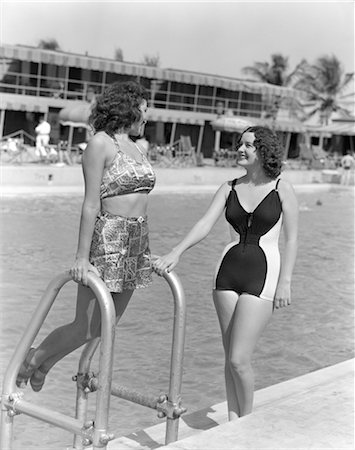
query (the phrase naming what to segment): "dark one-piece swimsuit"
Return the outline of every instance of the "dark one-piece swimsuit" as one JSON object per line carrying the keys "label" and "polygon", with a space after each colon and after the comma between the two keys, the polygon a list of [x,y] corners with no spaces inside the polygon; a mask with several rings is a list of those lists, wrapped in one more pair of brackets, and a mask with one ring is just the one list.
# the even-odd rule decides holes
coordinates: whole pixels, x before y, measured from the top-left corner
{"label": "dark one-piece swimsuit", "polygon": [[278,245],[282,222],[282,207],[278,192],[278,180],[274,189],[266,195],[253,212],[247,212],[240,203],[235,187],[237,179],[232,182],[231,190],[226,201],[225,217],[240,238],[226,246],[216,272],[215,283],[215,290],[232,290],[239,294],[250,294],[266,300],[273,301],[277,285],[280,269],[280,256]]}

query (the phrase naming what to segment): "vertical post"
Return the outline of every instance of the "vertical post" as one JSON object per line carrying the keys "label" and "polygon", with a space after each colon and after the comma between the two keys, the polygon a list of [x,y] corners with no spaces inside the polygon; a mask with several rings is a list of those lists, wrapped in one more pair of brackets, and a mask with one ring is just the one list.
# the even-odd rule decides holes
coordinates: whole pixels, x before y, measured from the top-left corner
{"label": "vertical post", "polygon": [[73,137],[73,129],[74,129],[73,125],[69,125],[69,128],[67,148],[68,154],[70,155],[72,145]]}
{"label": "vertical post", "polygon": [[42,68],[42,63],[41,60],[38,64],[37,71],[37,76],[36,91],[36,95],[39,96],[40,96],[41,82],[42,74],[41,76]]}
{"label": "vertical post", "polygon": [[291,140],[291,132],[288,132],[286,138],[285,149],[284,158],[286,159],[288,158],[288,154]]}
{"label": "vertical post", "polygon": [[5,109],[1,109],[0,112],[0,139],[2,139],[4,132],[5,113]]}
{"label": "vertical post", "polygon": [[99,279],[95,274],[89,272],[88,277],[88,284],[94,293],[96,298],[100,299],[101,323],[100,368],[98,383],[96,406],[95,423],[93,441],[93,450],[101,449],[106,447],[109,440],[108,433],[108,422],[110,398],[111,394],[113,360],[116,318],[115,310],[111,295],[108,290],[103,281]]}
{"label": "vertical post", "polygon": [[324,139],[324,135],[321,131],[319,138],[319,147],[323,149]]}
{"label": "vertical post", "polygon": [[[94,339],[85,346],[80,359],[79,364],[78,371],[78,375],[85,374],[89,373],[91,361],[98,346],[100,342],[100,338]],[[81,383],[77,383],[76,410],[76,417],[81,423],[85,423],[87,419],[87,415],[88,393],[83,390]],[[75,435],[74,438],[73,448],[76,449],[80,449],[80,450],[84,448],[81,435]]]}
{"label": "vertical post", "polygon": [[196,152],[196,165],[198,166],[202,166],[203,164],[203,156],[201,153],[202,144],[204,129],[204,124],[200,126],[198,141]]}
{"label": "vertical post", "polygon": [[[186,308],[184,292],[182,286],[174,272],[169,273],[165,273],[164,277],[168,282],[174,297],[174,317],[173,334],[171,359],[170,380],[168,399],[173,405],[180,405],[180,397],[182,381],[183,365],[183,358],[186,322]],[[167,418],[166,436],[165,441],[166,445],[177,440],[178,434],[179,416],[175,418]]]}
{"label": "vertical post", "polygon": [[197,111],[198,100],[199,86],[197,83],[195,87],[194,98],[194,102],[193,111]]}
{"label": "vertical post", "polygon": [[173,122],[172,125],[172,129],[170,138],[170,142],[169,144],[171,148],[175,140],[176,128],[176,122]]}
{"label": "vertical post", "polygon": [[215,133],[215,140],[214,151],[218,152],[220,148],[220,141],[221,135],[221,131],[217,130]]}
{"label": "vertical post", "polygon": [[198,156],[201,152],[202,142],[204,130],[204,124],[203,124],[201,125],[200,126],[198,140],[198,141],[196,152]]}
{"label": "vertical post", "polygon": [[1,450],[11,450],[12,446],[13,428],[13,424],[14,416],[7,409],[5,405],[5,401],[8,397],[8,393],[2,396],[1,407],[1,423],[0,446]]}

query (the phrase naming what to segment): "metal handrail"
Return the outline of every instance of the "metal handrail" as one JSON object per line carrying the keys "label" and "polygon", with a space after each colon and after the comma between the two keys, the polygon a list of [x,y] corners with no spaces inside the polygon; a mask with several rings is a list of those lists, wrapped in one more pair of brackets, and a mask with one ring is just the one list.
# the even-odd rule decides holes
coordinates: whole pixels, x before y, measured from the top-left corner
{"label": "metal handrail", "polygon": [[[166,430],[165,441],[166,445],[178,439],[178,433],[179,417],[187,410],[181,406],[181,392],[183,368],[183,359],[186,323],[186,308],[185,295],[180,281],[175,272],[164,272],[163,276],[171,289],[174,301],[174,313],[172,343],[171,359],[170,364],[170,377],[169,390],[167,395],[159,395],[155,396],[150,394],[138,392],[122,386],[113,385],[111,389],[111,395],[127,400],[158,411],[158,417],[166,417]],[[77,392],[76,417],[83,421],[87,420],[86,414],[88,399],[88,394],[97,390],[97,379],[94,373],[90,372],[90,363],[99,344],[99,338],[87,344],[82,353],[79,363],[78,373],[74,378],[77,382]],[[78,449],[82,449],[88,442],[87,438],[82,441],[81,435],[74,436],[74,443],[73,448]]]}
{"label": "metal handrail", "polygon": [[[166,444],[177,441],[179,416],[186,411],[181,405],[181,391],[186,318],[186,309],[184,291],[177,276],[174,272],[162,274],[171,288],[174,299],[174,320],[172,346],[169,391],[168,395],[155,398],[146,394],[140,394],[119,386],[112,387],[112,372],[116,317],[112,296],[102,280],[91,271],[88,275],[88,285],[95,295],[99,303],[102,317],[101,338],[94,339],[85,346],[79,362],[78,374],[74,378],[77,383],[76,419],[24,400],[24,394],[16,389],[16,378],[23,360],[36,337],[62,286],[73,279],[67,271],[55,277],[49,284],[40,301],[25,332],[16,348],[5,373],[1,401],[0,450],[11,450],[14,416],[20,413],[24,413],[32,417],[75,433],[73,449],[82,449],[84,445],[93,444],[93,450],[105,448],[114,435],[108,433],[108,425],[109,403],[111,394],[158,410],[158,417],[167,417]],[[86,416],[87,410],[88,392],[97,391],[95,421],[89,422]],[[101,340],[99,377],[91,376],[89,372],[91,360]]]}

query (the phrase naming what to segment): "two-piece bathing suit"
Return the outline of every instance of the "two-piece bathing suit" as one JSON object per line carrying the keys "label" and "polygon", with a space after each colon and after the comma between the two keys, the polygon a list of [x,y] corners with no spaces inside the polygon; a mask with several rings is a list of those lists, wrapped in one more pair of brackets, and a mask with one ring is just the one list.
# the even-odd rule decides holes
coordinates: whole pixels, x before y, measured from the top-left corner
{"label": "two-piece bathing suit", "polygon": [[[102,210],[96,220],[91,246],[89,261],[95,266],[106,285],[111,292],[120,292],[148,286],[152,281],[152,268],[149,245],[147,216],[133,217],[123,217]],[[146,156],[141,152],[143,161],[139,162],[130,157],[121,150],[117,141],[113,139],[117,148],[117,152],[111,164],[104,172],[100,189],[100,199],[140,192],[150,192],[155,184],[155,174]]]}
{"label": "two-piece bathing suit", "polygon": [[280,256],[278,245],[282,222],[282,206],[278,191],[279,180],[277,180],[275,188],[266,195],[253,212],[247,212],[240,203],[235,187],[237,179],[231,183],[231,190],[226,201],[225,217],[240,238],[227,245],[224,250],[216,272],[215,283],[215,290],[232,290],[240,295],[244,293],[250,294],[266,300],[273,301],[278,281],[280,269]]}

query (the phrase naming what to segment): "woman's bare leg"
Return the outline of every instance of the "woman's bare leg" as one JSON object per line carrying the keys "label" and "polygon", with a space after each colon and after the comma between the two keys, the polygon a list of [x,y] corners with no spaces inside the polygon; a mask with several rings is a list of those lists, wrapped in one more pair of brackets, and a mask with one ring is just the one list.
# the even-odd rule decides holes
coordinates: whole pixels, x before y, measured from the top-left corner
{"label": "woman's bare leg", "polygon": [[237,419],[240,415],[240,410],[238,402],[237,392],[234,378],[232,374],[229,360],[230,348],[230,336],[234,321],[234,316],[238,300],[238,296],[234,291],[218,290],[213,290],[213,298],[215,307],[219,321],[222,335],[222,339],[225,355],[225,380],[227,403],[229,420]]}
{"label": "woman's bare leg", "polygon": [[[92,291],[88,288],[78,284],[76,312],[74,321],[58,328],[52,331],[42,342],[36,349],[30,363],[32,368],[39,368],[34,374],[37,382],[42,377],[61,359],[84,344],[101,335],[101,315],[98,301]],[[134,291],[125,291],[121,293],[112,293],[113,300],[115,306],[117,323],[125,310]]]}
{"label": "woman's bare leg", "polygon": [[251,358],[257,342],[261,334],[272,316],[273,308],[273,302],[260,299],[252,295],[242,294],[239,298],[234,317],[233,325],[231,329],[229,346],[230,352],[229,356],[230,360],[230,365],[237,392],[240,416],[248,415],[252,410],[254,394],[254,375],[251,364]]}

